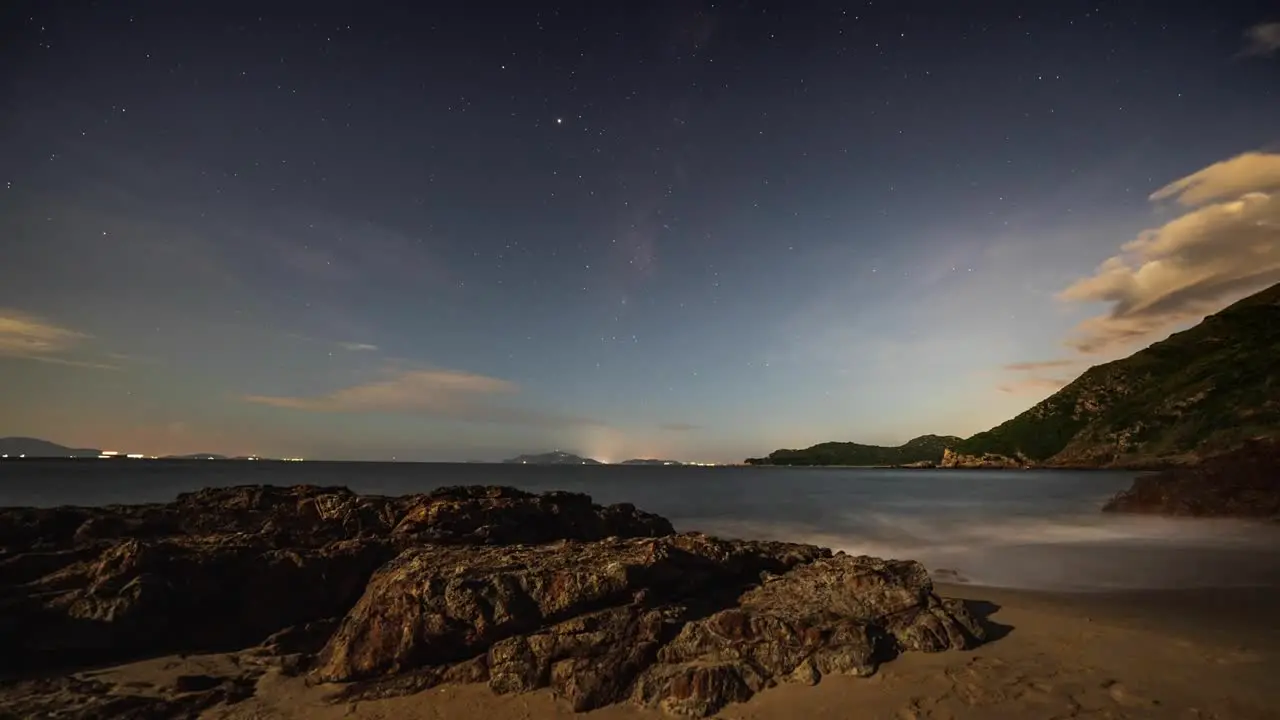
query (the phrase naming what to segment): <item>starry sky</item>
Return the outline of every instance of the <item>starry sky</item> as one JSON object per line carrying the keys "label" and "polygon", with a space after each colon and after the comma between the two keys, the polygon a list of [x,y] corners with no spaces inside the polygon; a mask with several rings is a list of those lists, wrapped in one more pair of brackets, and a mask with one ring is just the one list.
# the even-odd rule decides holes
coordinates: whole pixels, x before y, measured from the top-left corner
{"label": "starry sky", "polygon": [[1024,410],[1092,364],[1124,355],[1280,278],[1280,9],[1268,2],[750,2],[408,3],[331,1],[8,0],[0,13],[0,433],[131,452],[214,452],[351,459],[472,460],[562,448],[613,461],[639,456],[722,462],[832,439],[894,445],[922,433],[971,435]]}

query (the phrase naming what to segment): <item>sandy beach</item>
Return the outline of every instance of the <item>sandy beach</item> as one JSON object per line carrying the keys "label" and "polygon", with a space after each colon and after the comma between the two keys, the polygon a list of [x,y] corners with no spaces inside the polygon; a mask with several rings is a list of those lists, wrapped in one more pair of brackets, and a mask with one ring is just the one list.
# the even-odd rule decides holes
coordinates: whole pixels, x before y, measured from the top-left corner
{"label": "sandy beach", "polygon": [[[738,720],[780,720],[793,717],[914,719],[1083,718],[1158,718],[1242,720],[1280,717],[1280,590],[1270,588],[1075,594],[1049,593],[942,584],[938,594],[966,599],[994,630],[992,641],[975,650],[906,654],[887,663],[871,678],[828,676],[815,686],[781,685],[721,711],[716,717]],[[338,719],[475,720],[501,718],[552,719],[582,717],[615,720],[663,717],[625,704],[576,715],[546,691],[497,697],[484,685],[443,686],[411,696],[337,705],[325,699],[335,688],[270,671],[258,679],[254,696],[239,703],[210,709],[200,717],[224,720]],[[158,658],[81,675],[137,689],[171,687],[179,675],[237,676],[253,658],[223,654]]]}

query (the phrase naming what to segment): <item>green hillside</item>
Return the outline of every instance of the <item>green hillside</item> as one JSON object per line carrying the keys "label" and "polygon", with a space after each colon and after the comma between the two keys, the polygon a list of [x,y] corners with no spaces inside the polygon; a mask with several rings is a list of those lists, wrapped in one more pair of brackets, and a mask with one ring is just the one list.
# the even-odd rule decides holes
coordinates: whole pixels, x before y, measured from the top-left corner
{"label": "green hillside", "polygon": [[775,451],[765,458],[748,458],[746,463],[756,465],[816,466],[829,465],[866,466],[885,465],[903,465],[915,463],[938,463],[947,447],[954,445],[962,439],[950,436],[925,435],[913,439],[900,446],[891,447],[867,445],[850,442],[830,442],[818,444],[805,449],[783,449]]}
{"label": "green hillside", "polygon": [[1280,436],[1280,284],[1233,304],[1191,328],[1125,358],[1091,368],[1066,387],[1020,415],[992,429],[956,443],[951,449],[962,455],[998,454],[1053,465],[1136,465],[1165,462],[1187,462],[1238,447],[1248,438]]}

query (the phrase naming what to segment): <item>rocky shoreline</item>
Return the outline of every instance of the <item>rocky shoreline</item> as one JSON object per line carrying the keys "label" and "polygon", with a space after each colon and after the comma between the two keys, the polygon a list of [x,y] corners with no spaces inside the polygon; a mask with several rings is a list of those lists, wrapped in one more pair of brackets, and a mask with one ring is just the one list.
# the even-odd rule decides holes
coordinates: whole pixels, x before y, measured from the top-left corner
{"label": "rocky shoreline", "polygon": [[1103,511],[1197,517],[1232,517],[1280,520],[1280,440],[1255,440],[1234,451],[1209,458],[1196,465],[1172,468],[1136,477],[1130,488],[1117,494],[1104,506]]}
{"label": "rocky shoreline", "polygon": [[[627,505],[599,506],[586,495],[560,492],[534,495],[506,487],[453,487],[405,497],[359,496],[341,487],[238,486],[184,494],[172,503],[94,508],[0,508],[0,644],[4,645],[0,717],[184,718],[253,696],[256,679],[271,669],[332,685],[334,703],[415,693],[446,682],[485,682],[500,695],[549,688],[565,704],[579,712],[624,701],[682,716],[704,717],[778,683],[815,683],[828,674],[866,676],[902,652],[971,648],[986,634],[960,601],[941,599],[920,563],[851,556],[808,545],[719,539],[696,533],[675,533],[669,521]],[[238,652],[238,673],[224,676],[181,676],[165,688],[120,687],[75,671],[166,653]]]}

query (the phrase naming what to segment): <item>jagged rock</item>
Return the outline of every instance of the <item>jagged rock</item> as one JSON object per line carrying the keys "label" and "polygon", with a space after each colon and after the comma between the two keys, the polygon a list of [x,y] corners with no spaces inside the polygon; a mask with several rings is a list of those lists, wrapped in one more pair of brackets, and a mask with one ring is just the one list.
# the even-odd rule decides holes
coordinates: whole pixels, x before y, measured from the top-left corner
{"label": "jagged rock", "polygon": [[[828,673],[870,674],[878,663],[903,650],[933,651],[971,646],[983,633],[961,606],[937,599],[925,569],[917,563],[838,555],[810,546],[774,543],[727,542],[695,533],[652,539],[615,540],[495,549],[415,548],[394,559],[371,579],[368,589],[319,656],[313,677],[320,681],[341,682],[397,675],[416,666],[439,666],[441,670],[414,675],[413,691],[443,681],[451,664],[482,665],[495,692],[521,692],[549,686],[579,712],[628,699],[677,714],[705,716],[779,681],[813,682]],[[390,685],[364,683],[354,697],[382,696],[405,688],[397,679]]]}
{"label": "jagged rock", "polygon": [[544,542],[564,537],[585,539],[671,533],[669,521],[626,505],[599,507],[586,495],[560,492],[537,495],[503,487],[451,487],[426,494],[393,498],[357,495],[346,488],[239,486],[181,494],[173,503],[95,508],[0,509],[0,645],[23,650],[3,655],[0,671],[14,664],[32,670],[65,664],[105,662],[158,652],[232,649],[252,645],[285,628],[342,615],[357,601],[369,576],[401,548],[427,541],[441,543]]}
{"label": "jagged rock", "polygon": [[[984,635],[960,604],[936,598],[924,567],[913,562],[854,557],[807,545],[717,539],[696,533],[675,534],[669,522],[625,504],[601,507],[582,494],[556,492],[534,495],[509,488],[457,487],[398,498],[357,495],[344,488],[240,486],[183,494],[174,503],[100,508],[0,509],[0,639],[10,672],[54,671],[72,664],[103,664],[151,654],[240,649],[246,667],[266,664],[345,686],[335,697],[349,700],[413,692],[442,683],[486,681],[495,692],[510,693],[549,687],[577,711],[627,700],[677,714],[703,717],[779,682],[817,683],[825,673],[867,674],[899,652],[970,647]],[[78,717],[192,717],[210,705],[242,698],[245,685],[212,677],[183,677],[164,693],[139,695],[76,677],[0,686],[0,715],[37,716],[62,702]]]}
{"label": "jagged rock", "polygon": [[444,487],[426,494],[391,497],[358,495],[344,487],[248,485],[206,489],[180,494],[173,503],[96,507],[0,508],[0,559],[20,553],[63,551],[126,539],[247,534],[276,547],[318,547],[340,540],[392,537],[403,545],[424,542],[471,543],[535,543],[561,539],[595,539],[611,536],[655,536],[674,532],[668,520],[626,504],[600,507],[582,493],[554,492],[537,495],[509,487],[469,486]]}
{"label": "jagged rock", "polygon": [[281,628],[343,614],[361,593],[368,576],[395,553],[386,541],[343,540],[318,548],[277,549],[250,536],[179,537],[148,541],[128,539],[109,546],[96,557],[79,561],[35,581],[0,590],[0,643],[21,651],[5,655],[5,661],[32,670],[74,663],[108,662],[147,654],[193,650],[232,650],[252,645]]}
{"label": "jagged rock", "polygon": [[1022,468],[1030,466],[1030,462],[1021,455],[1013,457],[992,453],[985,453],[974,455],[964,454],[947,447],[944,452],[938,467],[947,468],[986,469]]}
{"label": "jagged rock", "polygon": [[1280,519],[1280,441],[1251,441],[1238,450],[1208,459],[1195,466],[1174,468],[1137,477],[1130,488],[1115,495],[1104,507],[1104,511],[1189,516],[1224,516]]}

